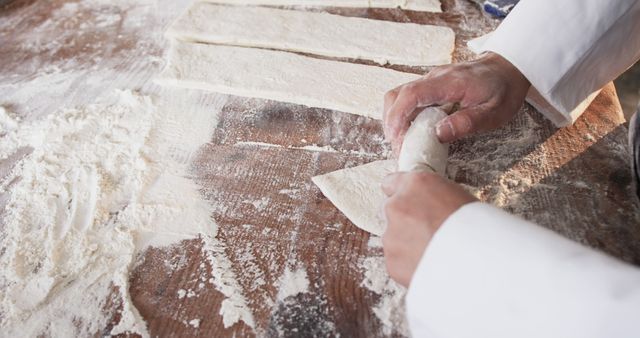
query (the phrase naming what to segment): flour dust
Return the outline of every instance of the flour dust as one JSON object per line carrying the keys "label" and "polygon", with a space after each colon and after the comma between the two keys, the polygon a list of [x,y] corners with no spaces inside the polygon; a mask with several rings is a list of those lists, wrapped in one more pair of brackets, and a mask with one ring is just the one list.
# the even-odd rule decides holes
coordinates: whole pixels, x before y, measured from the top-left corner
{"label": "flour dust", "polygon": [[371,234],[368,245],[372,252],[378,252],[378,255],[373,254],[362,259],[359,265],[360,270],[365,274],[361,286],[379,295],[380,298],[374,307],[373,312],[380,322],[384,336],[399,335],[406,337],[410,336],[408,323],[405,312],[405,301],[406,289],[391,279],[387,273],[383,257],[379,252],[382,247],[381,238]]}
{"label": "flour dust", "polygon": [[[88,336],[103,332],[117,314],[121,317],[108,334],[131,332],[149,336],[146,324],[129,298],[129,273],[137,255],[148,246],[163,246],[198,237],[205,238],[207,256],[215,275],[222,271],[213,284],[226,296],[221,313],[227,326],[241,319],[251,326],[253,320],[223,252],[215,241],[217,227],[210,217],[212,209],[200,196],[199,187],[186,176],[192,155],[201,145],[209,140],[226,97],[213,100],[206,109],[186,108],[189,95],[156,105],[150,98],[127,91],[118,91],[99,99],[93,104],[59,111],[41,120],[22,123],[4,108],[0,109],[0,160],[5,160],[17,152],[26,153],[0,182],[0,193],[7,197],[2,219],[0,269],[0,324],[6,336],[53,336],[57,337]],[[195,319],[188,323],[196,328],[200,321]],[[113,304],[120,304],[116,315]]]}

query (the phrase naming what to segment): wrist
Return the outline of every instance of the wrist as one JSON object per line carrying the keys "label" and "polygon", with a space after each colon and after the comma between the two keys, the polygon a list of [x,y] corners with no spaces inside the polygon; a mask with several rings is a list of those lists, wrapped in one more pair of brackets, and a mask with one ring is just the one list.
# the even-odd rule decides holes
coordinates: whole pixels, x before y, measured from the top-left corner
{"label": "wrist", "polygon": [[482,63],[486,65],[493,70],[508,78],[513,85],[522,90],[526,93],[531,85],[530,81],[526,78],[522,72],[509,61],[499,54],[492,52],[485,52],[479,60]]}

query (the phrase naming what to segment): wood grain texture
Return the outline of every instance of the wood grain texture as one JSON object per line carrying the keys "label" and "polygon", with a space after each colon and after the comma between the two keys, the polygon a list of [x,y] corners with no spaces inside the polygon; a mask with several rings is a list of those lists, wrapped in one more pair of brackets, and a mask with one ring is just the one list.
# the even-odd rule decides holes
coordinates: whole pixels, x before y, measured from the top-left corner
{"label": "wood grain texture", "polygon": [[[200,149],[192,165],[192,178],[202,185],[202,196],[212,203],[221,241],[255,317],[256,329],[252,329],[241,322],[225,329],[218,313],[224,297],[207,280],[218,273],[206,261],[200,240],[185,241],[174,247],[148,250],[141,256],[131,275],[131,296],[147,323],[152,336],[200,336],[204,337],[261,336],[325,336],[376,337],[385,336],[372,309],[381,297],[362,287],[361,259],[381,255],[380,249],[367,246],[369,236],[354,226],[327,201],[310,181],[311,176],[387,158],[380,122],[348,114],[257,99],[229,98],[210,143]],[[453,145],[448,168],[449,176],[483,199],[574,239],[640,265],[640,209],[631,194],[627,159],[626,132],[615,92],[610,84],[574,126],[559,131],[528,105],[524,107],[513,122],[498,130],[464,140]],[[159,90],[147,82],[160,71],[166,43],[162,37],[163,30],[187,4],[165,1],[158,5],[52,1],[42,2],[19,0],[0,7],[0,103],[26,119],[36,119],[59,108],[90,102],[98,95],[113,88],[134,88],[152,96]],[[482,15],[471,1],[449,0],[443,2],[444,14],[375,9],[316,9],[338,14],[394,21],[446,25],[457,31],[455,61],[472,58],[464,43],[498,24]],[[304,267],[310,282],[309,292],[278,301],[279,278],[286,267]],[[32,93],[28,90],[43,80],[42,70],[50,66],[65,74],[64,81],[52,81],[49,89]],[[311,145],[332,147],[329,152],[293,149]],[[19,156],[0,162],[0,171],[9,171]],[[107,310],[117,321],[118,302],[112,302]],[[195,296],[178,298],[178,290],[195,290]],[[137,24],[126,21],[135,13],[146,18]],[[420,73],[429,68],[390,67]],[[194,318],[202,319],[197,329],[187,323]],[[259,142],[275,145],[267,147],[250,143]],[[195,100],[193,104],[206,104],[207,100]],[[114,20],[103,22],[109,14]],[[203,99],[214,94],[202,93]]]}

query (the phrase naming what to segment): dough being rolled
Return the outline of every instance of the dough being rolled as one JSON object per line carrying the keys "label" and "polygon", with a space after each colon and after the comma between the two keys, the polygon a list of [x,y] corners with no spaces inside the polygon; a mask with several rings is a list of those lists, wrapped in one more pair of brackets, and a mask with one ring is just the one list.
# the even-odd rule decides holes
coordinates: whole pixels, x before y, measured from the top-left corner
{"label": "dough being rolled", "polygon": [[[327,198],[353,223],[358,227],[380,237],[386,229],[386,223],[382,215],[382,207],[385,197],[381,187],[381,183],[385,176],[395,171],[397,161],[391,160],[372,162],[361,166],[335,171],[324,175],[313,177],[313,181]],[[435,124],[446,116],[445,112],[438,108],[431,107],[426,109],[416,118],[406,134],[398,163],[398,171],[405,171],[424,170],[425,167],[441,175],[445,173],[448,151],[448,145],[439,143],[435,133]]]}
{"label": "dough being rolled", "polygon": [[442,109],[435,107],[428,107],[418,115],[406,133],[398,160],[398,171],[416,171],[425,170],[437,173],[441,175],[445,174],[448,151],[448,144],[443,144],[439,142],[436,134],[435,125],[448,115]]}

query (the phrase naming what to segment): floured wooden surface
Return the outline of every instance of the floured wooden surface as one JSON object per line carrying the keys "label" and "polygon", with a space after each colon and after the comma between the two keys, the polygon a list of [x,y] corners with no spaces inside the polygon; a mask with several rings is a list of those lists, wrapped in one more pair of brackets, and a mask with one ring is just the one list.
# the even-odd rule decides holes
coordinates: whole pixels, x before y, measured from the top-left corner
{"label": "floured wooden surface", "polygon": [[[202,185],[201,196],[212,205],[222,251],[232,266],[213,266],[204,254],[201,240],[184,241],[173,248],[152,249],[140,256],[130,276],[130,292],[135,305],[147,323],[151,336],[281,336],[290,335],[394,336],[394,315],[379,311],[388,300],[369,278],[382,261],[380,242],[348,222],[309,180],[312,176],[387,158],[388,148],[382,145],[382,130],[378,121],[353,115],[257,99],[230,97],[221,113],[211,141],[194,154],[183,154],[177,146],[175,156],[191,163],[190,178]],[[465,185],[479,197],[575,239],[640,264],[640,234],[637,205],[631,202],[626,153],[626,134],[615,95],[609,87],[574,127],[557,130],[534,110],[525,107],[513,122],[503,129],[453,144],[449,160],[448,176]],[[98,1],[68,2],[17,1],[0,12],[0,50],[0,105],[23,120],[36,120],[62,107],[91,102],[97,95],[112,88],[140,88],[150,96],[160,92],[147,81],[162,68],[164,50],[163,30],[187,4],[103,2]],[[447,25],[457,32],[455,60],[465,60],[472,55],[463,47],[467,40],[492,27],[472,4],[464,1],[443,1],[443,14],[361,9],[326,9],[333,13],[401,21]],[[212,285],[225,269],[231,269],[255,319],[255,329],[240,321],[225,329],[221,311],[225,296]],[[0,178],[8,172],[21,154],[0,162]],[[192,105],[209,107],[210,94],[193,95]],[[117,323],[119,303],[105,304]],[[165,96],[183,95],[169,91]],[[419,68],[400,68],[420,72]]]}

